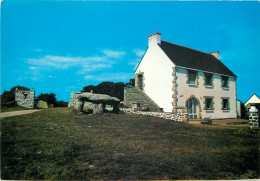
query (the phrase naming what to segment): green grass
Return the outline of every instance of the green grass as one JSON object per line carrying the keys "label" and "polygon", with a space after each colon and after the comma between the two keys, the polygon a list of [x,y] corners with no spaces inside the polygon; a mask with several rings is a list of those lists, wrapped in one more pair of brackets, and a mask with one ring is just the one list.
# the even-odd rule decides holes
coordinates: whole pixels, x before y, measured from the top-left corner
{"label": "green grass", "polygon": [[38,179],[75,180],[82,179],[86,180],[93,179],[188,179],[224,179],[259,178],[258,155],[258,148],[259,136],[258,132],[247,128],[240,128],[223,126],[203,125],[192,125],[146,116],[127,114],[112,114],[108,113],[101,115],[80,115],[67,108],[53,108],[27,115],[1,119],[1,178],[13,180],[24,179]]}

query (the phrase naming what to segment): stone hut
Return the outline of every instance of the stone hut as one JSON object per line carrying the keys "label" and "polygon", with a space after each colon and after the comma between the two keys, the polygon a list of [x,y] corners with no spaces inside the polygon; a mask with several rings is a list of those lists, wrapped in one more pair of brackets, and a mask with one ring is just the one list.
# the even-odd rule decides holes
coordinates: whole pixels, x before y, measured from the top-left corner
{"label": "stone hut", "polygon": [[34,89],[28,90],[18,90],[18,88],[16,88],[15,95],[15,101],[17,102],[18,106],[26,108],[34,108],[35,91]]}

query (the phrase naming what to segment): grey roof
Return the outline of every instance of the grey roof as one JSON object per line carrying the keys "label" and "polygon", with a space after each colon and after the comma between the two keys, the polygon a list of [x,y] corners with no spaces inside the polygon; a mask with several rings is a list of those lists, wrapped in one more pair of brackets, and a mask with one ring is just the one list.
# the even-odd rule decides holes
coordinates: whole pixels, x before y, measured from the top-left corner
{"label": "grey roof", "polygon": [[203,71],[215,73],[236,77],[236,75],[230,70],[219,60],[217,58],[210,54],[199,51],[185,47],[167,42],[165,41],[161,41],[161,44],[159,44],[160,47],[176,66],[184,67],[186,68],[195,69]]}

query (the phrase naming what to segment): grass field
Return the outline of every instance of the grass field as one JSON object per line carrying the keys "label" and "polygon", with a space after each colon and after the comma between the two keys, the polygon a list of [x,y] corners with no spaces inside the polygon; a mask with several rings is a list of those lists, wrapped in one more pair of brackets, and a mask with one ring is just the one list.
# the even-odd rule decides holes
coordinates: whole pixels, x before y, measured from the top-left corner
{"label": "grass field", "polygon": [[14,106],[16,107],[3,107],[1,110],[1,112],[8,112],[17,111],[28,110],[32,110],[29,108],[25,108],[18,106]]}
{"label": "grass field", "polygon": [[217,179],[259,178],[258,151],[259,133],[248,128],[207,125],[193,125],[145,116],[129,114],[112,114],[108,113],[100,115],[80,115],[67,108],[55,108],[41,111],[32,114],[1,119],[1,178],[14,180],[23,179],[40,179],[73,180],[82,179],[86,180],[95,179]]}

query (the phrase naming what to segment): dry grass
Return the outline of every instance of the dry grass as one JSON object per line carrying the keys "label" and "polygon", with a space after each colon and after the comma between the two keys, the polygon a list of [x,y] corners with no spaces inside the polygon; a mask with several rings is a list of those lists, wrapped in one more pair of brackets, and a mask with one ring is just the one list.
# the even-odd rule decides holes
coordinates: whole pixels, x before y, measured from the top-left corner
{"label": "dry grass", "polygon": [[190,179],[237,179],[242,177],[251,178],[258,178],[258,146],[259,136],[257,131],[252,131],[247,128],[232,128],[207,125],[190,125],[152,117],[129,114],[112,114],[108,113],[101,115],[79,115],[67,108],[54,108],[24,116],[5,118],[1,120],[1,163],[2,179],[84,179]]}

